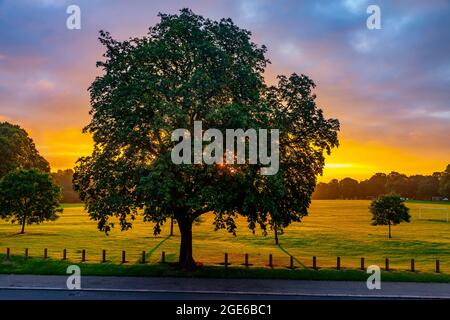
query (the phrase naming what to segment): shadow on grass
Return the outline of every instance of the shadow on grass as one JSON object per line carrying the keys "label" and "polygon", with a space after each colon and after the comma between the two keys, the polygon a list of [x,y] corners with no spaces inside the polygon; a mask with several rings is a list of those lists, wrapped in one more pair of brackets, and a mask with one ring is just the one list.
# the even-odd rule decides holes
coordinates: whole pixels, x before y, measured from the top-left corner
{"label": "shadow on grass", "polygon": [[296,262],[304,268],[307,269],[306,265],[304,265],[301,261],[291,254],[284,248],[280,245],[282,244],[277,244],[277,245],[281,251],[288,255],[289,256],[293,256],[294,261]]}
{"label": "shadow on grass", "polygon": [[154,247],[148,252],[146,254],[146,260],[150,260],[151,257],[156,250],[158,250],[159,247],[172,237],[170,234],[169,236],[168,236],[161,241]]}
{"label": "shadow on grass", "polygon": [[24,234],[20,233],[20,230],[16,232],[7,232],[9,233],[4,232],[0,233],[0,238],[14,238],[21,237],[44,236],[50,236],[48,237],[57,236],[61,236],[61,234],[55,233],[51,233],[37,232],[29,231],[28,233],[26,230]]}

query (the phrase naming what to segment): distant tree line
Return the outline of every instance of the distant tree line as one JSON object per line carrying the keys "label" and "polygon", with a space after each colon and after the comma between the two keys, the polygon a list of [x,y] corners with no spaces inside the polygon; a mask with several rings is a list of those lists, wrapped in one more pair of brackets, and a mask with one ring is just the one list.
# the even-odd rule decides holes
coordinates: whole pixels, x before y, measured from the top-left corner
{"label": "distant tree line", "polygon": [[56,184],[61,187],[62,191],[62,196],[61,203],[77,203],[81,202],[78,193],[74,191],[72,182],[73,178],[74,171],[71,169],[67,169],[65,170],[59,170],[56,172],[51,173],[51,175]]}
{"label": "distant tree line", "polygon": [[441,200],[450,198],[450,166],[449,164],[444,172],[436,172],[431,175],[413,175],[409,176],[396,172],[392,172],[388,174],[382,173],[376,173],[369,179],[360,182],[351,178],[345,178],[341,180],[334,179],[327,183],[318,183],[313,195],[313,199],[371,199],[378,198],[380,195],[394,193],[399,195],[404,198],[422,200]]}

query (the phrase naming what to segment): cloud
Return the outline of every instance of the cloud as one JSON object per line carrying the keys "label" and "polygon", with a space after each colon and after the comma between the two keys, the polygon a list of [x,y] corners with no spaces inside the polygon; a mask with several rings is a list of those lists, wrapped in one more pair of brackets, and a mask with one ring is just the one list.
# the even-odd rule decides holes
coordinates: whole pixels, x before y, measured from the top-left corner
{"label": "cloud", "polygon": [[246,0],[248,1],[243,1],[240,5],[240,14],[241,18],[250,23],[259,23],[265,21],[267,16],[267,12],[264,8],[266,3],[265,4],[265,0]]}
{"label": "cloud", "polygon": [[449,111],[435,112],[433,112],[429,113],[429,116],[439,119],[446,119],[450,120],[450,109]]}
{"label": "cloud", "polygon": [[353,48],[355,50],[360,53],[368,53],[372,51],[377,46],[377,42],[375,38],[368,35],[367,32],[356,32],[356,33],[352,35],[350,40],[350,44]]}
{"label": "cloud", "polygon": [[35,5],[47,7],[49,6],[60,7],[69,5],[71,1],[67,0],[25,0],[24,2],[28,5]]}
{"label": "cloud", "polygon": [[349,11],[354,14],[364,12],[367,7],[367,0],[345,0],[342,2],[344,7]]}
{"label": "cloud", "polygon": [[54,89],[55,88],[55,84],[52,82],[48,80],[44,79],[39,79],[41,80],[36,81],[32,86],[36,88],[37,90],[50,91]]}
{"label": "cloud", "polygon": [[[358,159],[358,153],[368,150],[359,146],[369,142],[383,149],[386,155],[393,150],[399,150],[404,163],[393,161],[400,169],[409,167],[408,157],[421,169],[440,166],[450,153],[450,127],[449,123],[450,99],[450,40],[449,5],[447,1],[376,1],[381,8],[382,30],[367,30],[366,25],[368,1],[349,0],[335,1],[300,1],[296,0],[276,1],[239,0],[195,1],[134,1],[132,5],[117,1],[76,1],[82,11],[82,30],[70,31],[65,28],[65,6],[69,2],[51,1],[12,0],[0,2],[0,116],[25,125],[36,133],[47,131],[62,132],[68,128],[82,128],[89,120],[89,85],[101,71],[95,68],[95,61],[102,59],[103,49],[97,39],[99,29],[109,30],[118,39],[144,35],[149,27],[158,21],[157,12],[176,13],[181,7],[189,7],[202,15],[216,19],[229,16],[241,27],[252,31],[254,41],[268,46],[268,56],[272,62],[267,71],[267,79],[273,82],[277,74],[303,73],[309,75],[317,84],[318,101],[327,116],[338,118],[342,125],[341,138],[355,143],[343,143],[332,163],[341,164],[352,164],[352,168],[343,168],[364,174],[361,165],[375,166],[376,151],[370,152],[371,158]],[[63,163],[63,157],[71,157],[60,144],[47,137],[39,141],[41,147],[51,146],[44,152],[57,163]],[[381,167],[388,169],[388,156]],[[331,172],[337,172],[338,168],[326,167]]]}

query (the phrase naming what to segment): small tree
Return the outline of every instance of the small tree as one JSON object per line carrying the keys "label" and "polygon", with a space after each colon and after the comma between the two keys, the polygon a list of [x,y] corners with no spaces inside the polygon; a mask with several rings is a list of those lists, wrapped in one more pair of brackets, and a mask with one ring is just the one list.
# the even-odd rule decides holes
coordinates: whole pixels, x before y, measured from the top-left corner
{"label": "small tree", "polygon": [[25,224],[39,224],[45,221],[55,221],[58,217],[57,213],[61,213],[63,209],[59,209],[59,202],[61,191],[59,187],[55,185],[51,178],[47,173],[43,173],[36,169],[22,170],[13,171],[4,176],[0,181],[0,216],[2,219],[11,220],[12,223],[20,223],[22,227],[20,234],[24,234]]}
{"label": "small tree", "polygon": [[388,195],[382,195],[379,199],[375,200],[371,203],[370,210],[372,214],[372,225],[389,225],[389,238],[391,238],[391,225],[395,225],[400,223],[403,221],[410,222],[409,208],[406,207],[403,200],[401,199],[399,195],[392,194]]}

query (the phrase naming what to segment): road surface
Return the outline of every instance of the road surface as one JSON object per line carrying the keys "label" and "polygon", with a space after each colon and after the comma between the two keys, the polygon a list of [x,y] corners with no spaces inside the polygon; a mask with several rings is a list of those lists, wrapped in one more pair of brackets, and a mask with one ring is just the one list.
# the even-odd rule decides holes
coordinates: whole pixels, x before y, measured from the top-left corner
{"label": "road surface", "polygon": [[106,300],[124,299],[129,300],[267,300],[342,299],[450,299],[450,283],[417,283],[395,282],[382,282],[381,290],[368,290],[364,281],[322,281],[243,279],[217,279],[183,278],[119,277],[81,276],[81,290],[68,290],[66,284],[67,276],[5,275],[0,275],[0,299],[53,300],[99,299]]}

